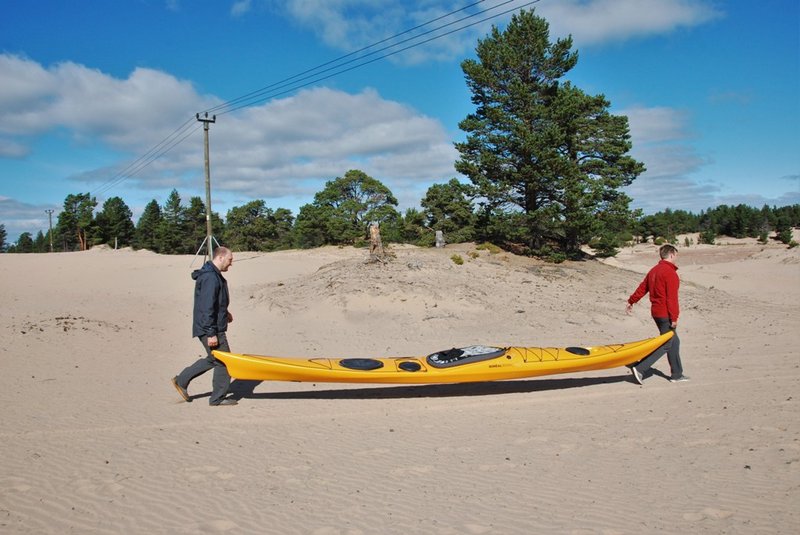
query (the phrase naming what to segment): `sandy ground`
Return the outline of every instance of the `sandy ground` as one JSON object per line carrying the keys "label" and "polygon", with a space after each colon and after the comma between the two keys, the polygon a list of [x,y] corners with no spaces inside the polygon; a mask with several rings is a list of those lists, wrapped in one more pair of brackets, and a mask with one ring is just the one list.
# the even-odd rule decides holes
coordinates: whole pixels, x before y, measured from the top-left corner
{"label": "sandy ground", "polygon": [[[800,249],[733,239],[717,246],[680,247],[683,361],[690,383],[671,384],[665,358],[642,387],[634,384],[626,368],[505,382],[451,385],[401,386],[234,382],[236,407],[209,407],[210,373],[190,384],[193,403],[184,403],[172,387],[169,379],[201,354],[203,348],[190,336],[193,258],[127,250],[43,255],[0,255],[2,350],[0,455],[0,533],[104,533],[457,534],[796,533],[800,531],[800,362]],[[549,264],[461,245],[443,249],[393,248],[397,258],[386,265],[366,265],[366,250],[330,248],[262,254],[238,252],[227,276],[232,292],[230,339],[233,351],[284,356],[405,356],[474,344],[543,346],[592,345],[638,340],[655,334],[647,303],[638,304],[631,317],[624,314],[625,300],[657,257],[654,245],[638,245],[609,260]],[[452,254],[462,255],[464,265],[453,263]]]}

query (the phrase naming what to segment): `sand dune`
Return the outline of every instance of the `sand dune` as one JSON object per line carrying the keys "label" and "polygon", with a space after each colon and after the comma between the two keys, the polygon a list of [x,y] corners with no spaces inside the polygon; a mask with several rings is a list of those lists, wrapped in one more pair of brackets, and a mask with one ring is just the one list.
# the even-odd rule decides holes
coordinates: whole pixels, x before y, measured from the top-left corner
{"label": "sand dune", "polygon": [[[209,375],[190,384],[193,403],[183,403],[168,379],[202,353],[200,343],[190,338],[193,258],[124,250],[45,255],[0,255],[3,300],[0,399],[4,407],[0,435],[0,533],[207,533],[388,534],[629,533],[796,533],[800,528],[800,440],[797,348],[800,343],[800,250],[745,241],[722,245],[681,248],[683,359],[691,383],[669,384],[665,358],[643,388],[632,382],[625,368],[517,381],[453,385],[399,386],[234,382],[233,390],[241,399],[238,407],[208,407]],[[624,301],[656,258],[654,245],[638,245],[609,260],[548,264],[503,253],[491,254],[466,243],[441,250],[397,247],[389,264],[365,264],[366,250],[337,248],[271,253],[239,253],[228,275],[234,318],[229,334],[233,351],[284,356],[403,356],[477,343],[499,345],[588,345],[637,340],[655,334],[646,303],[626,317]],[[450,260],[455,253],[466,261],[461,266]]]}

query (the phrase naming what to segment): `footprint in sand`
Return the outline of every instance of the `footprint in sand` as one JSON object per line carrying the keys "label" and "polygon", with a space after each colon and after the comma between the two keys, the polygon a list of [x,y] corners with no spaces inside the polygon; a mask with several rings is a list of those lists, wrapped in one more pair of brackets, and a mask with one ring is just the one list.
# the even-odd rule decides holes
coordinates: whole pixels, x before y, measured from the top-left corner
{"label": "footprint in sand", "polygon": [[191,528],[192,532],[199,533],[226,532],[240,532],[241,530],[239,526],[235,522],[224,519],[215,520],[196,524]]}
{"label": "footprint in sand", "polygon": [[356,452],[355,451],[355,455],[360,456],[368,456],[373,457],[371,456],[387,455],[391,453],[391,450],[387,448],[374,448],[372,449],[364,450]]}
{"label": "footprint in sand", "polygon": [[705,519],[720,520],[728,518],[732,516],[734,512],[720,510],[715,508],[705,508],[700,511],[693,513],[687,513],[683,515],[684,520],[695,522],[701,521]]}
{"label": "footprint in sand", "polygon": [[30,491],[32,487],[24,478],[11,477],[0,479],[0,492],[7,493],[25,492]]}
{"label": "footprint in sand", "polygon": [[475,524],[465,524],[464,527],[465,533],[480,535],[485,533],[489,533],[492,529],[491,527]]}
{"label": "footprint in sand", "polygon": [[[338,528],[326,526],[327,527],[321,527],[316,529],[311,532],[311,535],[341,535],[342,531]],[[355,529],[351,529],[347,531],[348,535],[363,535],[363,531]]]}
{"label": "footprint in sand", "polygon": [[210,477],[223,480],[228,480],[234,478],[234,474],[227,472],[222,472],[220,467],[211,465],[206,466],[200,466],[186,469],[187,474],[186,477],[191,483],[198,483],[205,482]]}
{"label": "footprint in sand", "polygon": [[101,496],[113,493],[116,494],[120,493],[126,488],[114,479],[93,479],[81,478],[73,481],[72,484],[76,492],[80,494],[87,495]]}
{"label": "footprint in sand", "polygon": [[430,465],[417,465],[419,466],[414,466],[402,468],[396,468],[391,470],[390,473],[395,476],[404,476],[426,474],[434,472],[434,467]]}

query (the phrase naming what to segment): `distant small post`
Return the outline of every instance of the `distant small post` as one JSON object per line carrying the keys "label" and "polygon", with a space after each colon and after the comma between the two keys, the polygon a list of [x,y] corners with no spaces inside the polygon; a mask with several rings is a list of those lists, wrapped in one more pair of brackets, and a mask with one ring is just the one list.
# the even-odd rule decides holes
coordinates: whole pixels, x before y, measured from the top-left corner
{"label": "distant small post", "polygon": [[435,247],[437,248],[441,248],[445,247],[445,241],[444,234],[442,230],[436,230],[435,233]]}
{"label": "distant small post", "polygon": [[210,261],[213,257],[213,237],[211,217],[211,189],[210,168],[209,145],[209,123],[215,123],[216,116],[208,117],[207,111],[201,119],[199,112],[196,116],[196,119],[204,124],[204,152],[205,174],[206,202],[206,226],[207,234],[205,238],[207,257]]}
{"label": "distant small post", "polygon": [[49,220],[49,237],[50,253],[54,252],[53,240],[52,229],[52,215],[54,211],[53,209],[47,209],[44,211],[48,214]]}

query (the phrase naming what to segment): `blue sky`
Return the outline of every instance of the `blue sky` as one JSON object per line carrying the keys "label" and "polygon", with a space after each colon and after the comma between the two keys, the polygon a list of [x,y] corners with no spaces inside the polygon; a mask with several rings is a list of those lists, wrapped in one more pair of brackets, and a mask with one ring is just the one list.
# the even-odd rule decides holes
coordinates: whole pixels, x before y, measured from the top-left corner
{"label": "blue sky", "polygon": [[[0,0],[0,219],[13,243],[21,232],[47,231],[47,208],[59,212],[68,193],[92,193],[100,206],[109,197],[120,196],[138,217],[149,200],[163,201],[176,188],[186,204],[190,196],[204,196],[203,131],[194,114],[223,104],[473,3],[473,7],[419,30],[428,30],[482,10],[491,10],[470,22],[526,5],[529,1],[381,0],[122,0],[111,2],[80,0]],[[701,0],[541,0],[531,6],[550,23],[551,39],[572,35],[580,60],[566,78],[588,93],[606,95],[614,113],[628,115],[634,146],[632,153],[649,169],[627,189],[637,207],[649,214],[667,208],[699,211],[722,204],[777,205],[800,204],[800,1],[786,0],[760,2]],[[417,205],[430,185],[455,178],[453,142],[464,138],[457,123],[474,110],[460,66],[493,24],[503,28],[511,14],[507,14],[327,79],[264,94],[263,100],[237,110],[222,109],[210,129],[212,208],[224,217],[228,209],[256,199],[297,212],[328,181],[359,168],[391,188],[403,209]],[[140,159],[161,141],[184,140],[155,160]],[[130,164],[151,162],[131,175]]]}

